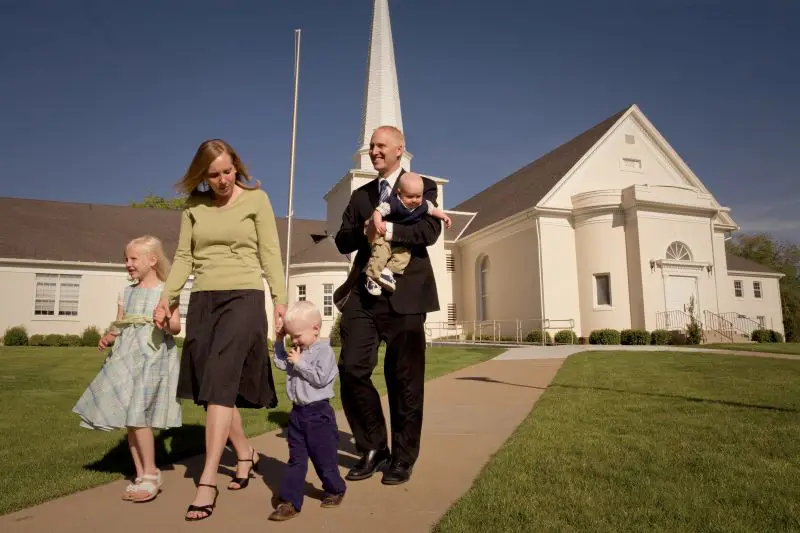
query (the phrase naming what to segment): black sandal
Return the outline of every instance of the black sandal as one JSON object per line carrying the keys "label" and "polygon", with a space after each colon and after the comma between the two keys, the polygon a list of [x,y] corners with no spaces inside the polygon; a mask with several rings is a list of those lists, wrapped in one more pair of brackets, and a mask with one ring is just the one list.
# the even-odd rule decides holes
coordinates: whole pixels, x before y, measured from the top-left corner
{"label": "black sandal", "polygon": [[[203,486],[213,488],[215,491],[215,496],[212,504],[200,506],[193,505],[189,505],[186,512],[185,521],[199,521],[210,517],[213,513],[219,493],[219,491],[216,485],[211,485],[202,483],[198,483],[198,487]],[[187,514],[191,512],[200,512],[207,513],[203,516],[190,518]]]}
{"label": "black sandal", "polygon": [[[256,450],[253,447],[252,452],[252,458],[248,459],[237,459],[238,462],[247,462],[251,463],[250,469],[248,471],[246,477],[242,478],[235,477],[229,482],[228,489],[229,490],[233,491],[245,489],[249,484],[250,477],[254,477],[252,474],[258,462],[256,458],[257,456]],[[236,487],[231,487],[229,483],[236,483],[240,486]]]}

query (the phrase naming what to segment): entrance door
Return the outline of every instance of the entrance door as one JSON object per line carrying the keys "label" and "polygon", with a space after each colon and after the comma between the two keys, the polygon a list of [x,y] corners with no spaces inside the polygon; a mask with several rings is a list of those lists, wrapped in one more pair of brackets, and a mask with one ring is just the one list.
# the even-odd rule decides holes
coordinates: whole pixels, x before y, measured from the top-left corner
{"label": "entrance door", "polygon": [[691,298],[694,297],[695,307],[694,312],[695,318],[699,313],[697,291],[697,282],[696,278],[687,276],[668,276],[666,280],[665,289],[667,320],[667,329],[684,329],[688,324],[689,309]]}

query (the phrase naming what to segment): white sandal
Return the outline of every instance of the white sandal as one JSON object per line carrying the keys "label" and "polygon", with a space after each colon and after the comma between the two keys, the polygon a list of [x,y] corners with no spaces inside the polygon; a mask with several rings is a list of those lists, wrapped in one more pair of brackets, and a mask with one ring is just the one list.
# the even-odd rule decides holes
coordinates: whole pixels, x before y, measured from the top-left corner
{"label": "white sandal", "polygon": [[[137,503],[142,503],[150,501],[156,498],[160,491],[163,484],[161,476],[161,471],[157,470],[157,475],[143,475],[139,484],[131,493],[130,501]],[[145,497],[139,498],[134,497],[133,494],[140,491],[148,493]]]}
{"label": "white sandal", "polygon": [[126,486],[125,491],[121,498],[123,501],[128,501],[132,499],[131,495],[138,490],[138,486],[142,480],[140,477],[136,477],[133,483],[130,483]]}

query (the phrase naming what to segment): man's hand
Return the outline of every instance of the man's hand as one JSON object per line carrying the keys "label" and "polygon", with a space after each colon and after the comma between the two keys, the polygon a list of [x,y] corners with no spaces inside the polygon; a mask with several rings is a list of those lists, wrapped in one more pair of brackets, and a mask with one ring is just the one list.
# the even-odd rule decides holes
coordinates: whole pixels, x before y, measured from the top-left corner
{"label": "man's hand", "polygon": [[106,333],[100,340],[98,346],[98,350],[102,352],[104,350],[110,346],[114,344],[116,337],[117,336],[111,333]]}
{"label": "man's hand", "polygon": [[365,234],[369,242],[372,243],[377,235],[376,227],[372,222],[371,218],[365,222]]}
{"label": "man's hand", "polygon": [[296,346],[291,349],[287,355],[287,360],[295,365],[302,359],[301,350]]}

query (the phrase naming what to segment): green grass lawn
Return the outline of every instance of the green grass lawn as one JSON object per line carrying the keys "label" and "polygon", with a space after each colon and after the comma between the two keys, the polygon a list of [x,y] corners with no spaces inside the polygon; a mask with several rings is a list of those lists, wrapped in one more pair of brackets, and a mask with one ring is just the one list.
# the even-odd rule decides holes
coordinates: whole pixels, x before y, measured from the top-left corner
{"label": "green grass lawn", "polygon": [[756,343],[734,344],[710,344],[701,346],[704,348],[710,348],[759,352],[785,354],[800,355],[800,343],[789,342],[787,343]]}
{"label": "green grass lawn", "polygon": [[775,532],[800,531],[800,361],[684,353],[588,352],[571,356],[526,419],[485,468],[468,493],[448,511],[434,532],[524,532]]}
{"label": "green grass lawn", "polygon": [[[133,472],[124,432],[100,432],[83,429],[78,426],[79,418],[70,411],[100,367],[104,356],[94,349],[80,348],[22,348],[0,347],[0,515],[63,495],[111,481]],[[204,410],[184,401],[183,427],[156,435],[159,465],[204,452]],[[426,379],[431,379],[464,367],[484,361],[498,354],[503,350],[469,347],[428,348],[427,355]],[[286,423],[291,405],[285,394],[285,373],[274,371],[280,406],[272,410],[242,410],[246,434],[253,436],[275,429]],[[383,350],[374,377],[375,385],[382,393],[386,390],[382,372]],[[338,396],[333,402],[335,408],[340,410],[341,406]]]}

